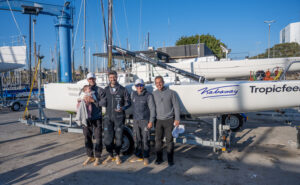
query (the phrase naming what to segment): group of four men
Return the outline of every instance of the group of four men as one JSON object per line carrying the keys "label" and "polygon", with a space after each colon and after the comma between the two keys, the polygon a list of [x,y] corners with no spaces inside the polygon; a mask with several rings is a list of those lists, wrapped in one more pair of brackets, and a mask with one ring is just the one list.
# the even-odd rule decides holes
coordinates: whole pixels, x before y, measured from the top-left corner
{"label": "group of four men", "polygon": [[[94,73],[88,73],[87,78],[88,82],[95,94],[97,100],[87,98],[84,100],[92,104],[92,117],[87,121],[87,125],[83,127],[83,133],[85,137],[85,146],[88,157],[83,164],[84,166],[93,161],[95,166],[99,165],[102,151],[102,107],[106,107],[106,112],[103,118],[104,143],[109,156],[101,163],[104,164],[115,160],[116,164],[121,164],[120,152],[122,144],[123,130],[126,115],[124,111],[132,105],[133,113],[133,124],[135,147],[135,155],[129,162],[143,161],[145,166],[149,164],[150,144],[150,129],[155,125],[155,143],[156,157],[155,164],[161,164],[163,161],[163,138],[166,137],[168,165],[174,165],[174,146],[172,132],[174,126],[178,126],[180,121],[180,112],[179,103],[175,92],[165,87],[163,77],[159,76],[155,77],[155,84],[157,88],[152,94],[146,90],[145,85],[142,79],[137,79],[135,83],[136,90],[129,94],[125,87],[119,84],[117,80],[117,73],[113,71],[108,72],[109,85],[103,89],[96,85],[96,79]],[[96,141],[95,148],[95,153],[92,140],[93,134]],[[116,156],[113,155],[115,151]]]}

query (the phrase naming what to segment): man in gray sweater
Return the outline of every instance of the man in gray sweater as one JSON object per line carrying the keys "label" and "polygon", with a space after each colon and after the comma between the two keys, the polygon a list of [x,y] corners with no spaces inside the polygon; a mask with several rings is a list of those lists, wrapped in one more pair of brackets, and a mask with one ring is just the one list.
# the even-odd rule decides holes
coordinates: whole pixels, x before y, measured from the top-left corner
{"label": "man in gray sweater", "polygon": [[157,90],[153,92],[156,108],[156,119],[157,117],[155,132],[155,147],[157,155],[156,159],[155,164],[160,165],[163,161],[163,152],[162,141],[165,135],[166,139],[167,151],[168,165],[171,166],[174,164],[173,156],[174,154],[174,146],[172,132],[174,126],[179,126],[180,118],[180,111],[179,102],[175,91],[171,90],[164,86],[164,82],[163,77],[157,76],[155,79],[155,83]]}

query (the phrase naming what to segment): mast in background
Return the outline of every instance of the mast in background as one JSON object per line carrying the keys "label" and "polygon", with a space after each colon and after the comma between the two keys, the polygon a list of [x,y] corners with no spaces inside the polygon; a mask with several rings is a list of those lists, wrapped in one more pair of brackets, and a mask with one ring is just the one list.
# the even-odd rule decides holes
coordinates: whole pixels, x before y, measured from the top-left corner
{"label": "mast in background", "polygon": [[84,0],[84,33],[83,48],[83,56],[84,54],[83,59],[83,67],[84,77],[86,74],[86,0]]}
{"label": "mast in background", "polygon": [[107,50],[108,54],[108,71],[110,71],[112,67],[112,12],[113,0],[109,0],[108,3],[108,52]]}

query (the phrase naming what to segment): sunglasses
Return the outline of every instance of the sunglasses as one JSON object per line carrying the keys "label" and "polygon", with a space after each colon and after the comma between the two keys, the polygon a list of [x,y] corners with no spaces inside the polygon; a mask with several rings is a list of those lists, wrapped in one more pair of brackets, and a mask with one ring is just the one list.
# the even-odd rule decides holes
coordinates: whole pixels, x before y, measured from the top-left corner
{"label": "sunglasses", "polygon": [[144,85],[142,84],[139,84],[135,85],[135,87],[144,87]]}

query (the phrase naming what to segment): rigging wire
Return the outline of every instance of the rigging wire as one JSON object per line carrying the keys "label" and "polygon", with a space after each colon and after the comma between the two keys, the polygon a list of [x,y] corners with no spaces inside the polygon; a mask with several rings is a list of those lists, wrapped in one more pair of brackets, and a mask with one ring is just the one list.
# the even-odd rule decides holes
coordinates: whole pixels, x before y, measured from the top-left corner
{"label": "rigging wire", "polygon": [[[121,47],[121,43],[118,31],[117,23],[116,22],[115,14],[113,14],[114,24],[116,32],[117,37],[119,44],[120,48]],[[122,53],[123,60],[125,61],[126,59],[124,54]]]}
{"label": "rigging wire", "polygon": [[[141,36],[141,32],[142,18],[142,0],[140,0],[140,15],[139,19],[140,17],[139,26],[139,32],[138,41],[138,45],[140,45],[141,40],[140,42]],[[140,49],[142,49],[141,46]]]}
{"label": "rigging wire", "polygon": [[13,12],[11,6],[9,2],[9,0],[7,0],[7,3],[9,7],[11,13],[15,23],[18,30],[23,39],[23,44],[26,45],[25,39],[23,35],[19,26],[18,22],[17,22]]}
{"label": "rigging wire", "polygon": [[108,52],[108,44],[107,33],[106,29],[105,16],[104,11],[103,0],[100,0],[102,10],[102,14],[104,29],[105,39],[106,49]]}
{"label": "rigging wire", "polygon": [[74,37],[74,42],[72,48],[72,53],[74,51],[74,47],[76,42],[77,34],[79,25],[81,14],[83,4],[83,0],[81,2],[81,4],[79,12],[79,16],[77,22],[76,29]]}
{"label": "rigging wire", "polygon": [[119,36],[118,29],[116,21],[115,14],[113,14],[114,23],[117,37],[118,38],[119,46],[121,47],[120,37]]}
{"label": "rigging wire", "polygon": [[[123,6],[125,18],[126,25],[128,38],[129,41],[129,35],[130,37],[129,32],[129,28],[128,19],[126,11],[125,3],[124,0],[123,1]],[[129,49],[128,47],[127,49]]]}

